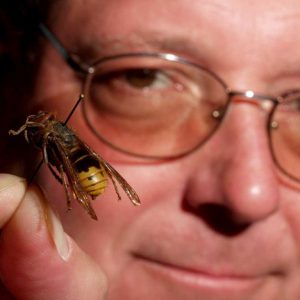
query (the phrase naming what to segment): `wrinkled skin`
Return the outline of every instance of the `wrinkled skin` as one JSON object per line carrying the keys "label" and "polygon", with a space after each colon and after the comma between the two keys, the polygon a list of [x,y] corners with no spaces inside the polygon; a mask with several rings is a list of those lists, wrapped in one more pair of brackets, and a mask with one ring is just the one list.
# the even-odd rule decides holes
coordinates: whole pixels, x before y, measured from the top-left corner
{"label": "wrinkled skin", "polygon": [[[206,144],[195,152],[180,159],[162,163],[146,164],[134,161],[129,163],[124,157],[99,142],[86,125],[79,109],[72,118],[70,124],[82,138],[115,167],[139,193],[142,203],[141,207],[133,207],[124,194],[121,202],[115,202],[116,196],[111,188],[93,203],[100,220],[95,222],[74,202],[72,212],[66,213],[65,193],[45,167],[39,174],[38,180],[51,204],[60,214],[65,231],[75,240],[68,239],[70,252],[62,267],[59,262],[52,258],[55,254],[49,251],[40,260],[35,271],[38,277],[52,276],[58,279],[56,284],[43,284],[44,291],[58,295],[62,286],[71,287],[73,299],[80,299],[77,290],[91,292],[91,299],[99,299],[101,292],[95,293],[101,285],[90,281],[90,270],[100,266],[108,279],[108,300],[127,299],[164,300],[168,299],[251,300],[298,300],[300,296],[300,211],[299,190],[292,188],[287,180],[281,180],[270,153],[266,128],[266,114],[259,107],[246,102],[233,101],[222,126]],[[224,79],[229,86],[237,90],[251,90],[266,94],[279,94],[291,89],[299,88],[300,34],[300,3],[296,1],[218,1],[181,0],[169,1],[126,1],[68,0],[55,13],[55,18],[48,24],[68,49],[76,51],[81,57],[91,61],[101,56],[134,51],[168,51],[190,59],[212,70]],[[55,112],[63,119],[80,93],[80,80],[45,39],[40,50],[42,57],[38,63],[30,110],[38,108]],[[0,261],[5,284],[14,295],[16,286],[11,283],[13,274],[6,269],[3,260],[13,257],[4,250],[23,248],[22,244],[14,247],[15,241],[4,231],[5,240]],[[4,227],[10,235],[17,231],[22,218],[22,212],[13,217]],[[65,276],[60,275],[70,263],[81,275],[82,281],[73,278],[72,271]],[[86,263],[74,241],[94,260]],[[38,267],[49,261],[60,266],[49,270]],[[32,255],[32,251],[22,252],[28,261]],[[25,283],[28,290],[30,283],[19,282],[18,289]],[[31,243],[29,235],[24,243]],[[1,203],[6,201],[0,193]]]}

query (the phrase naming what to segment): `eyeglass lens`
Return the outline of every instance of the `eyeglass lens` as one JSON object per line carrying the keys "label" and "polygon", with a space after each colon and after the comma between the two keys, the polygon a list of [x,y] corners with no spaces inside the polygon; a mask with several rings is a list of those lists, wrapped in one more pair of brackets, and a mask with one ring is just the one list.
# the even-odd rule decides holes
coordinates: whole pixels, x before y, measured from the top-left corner
{"label": "eyeglass lens", "polygon": [[175,156],[189,151],[207,138],[219,124],[219,118],[213,115],[214,111],[223,110],[228,100],[223,85],[219,82],[209,73],[192,65],[170,61],[155,57],[140,56],[135,57],[125,57],[107,61],[98,65],[92,78],[86,87],[87,100],[85,104],[85,111],[87,119],[97,133],[103,138],[119,148],[132,153],[148,156]]}
{"label": "eyeglass lens", "polygon": [[[151,55],[130,55],[105,60],[95,65],[95,72],[86,82],[84,90],[86,97],[84,104],[84,115],[90,127],[103,141],[120,150],[137,156],[169,158],[179,156],[191,151],[206,141],[219,126],[228,104],[228,96],[224,83],[216,76],[207,70],[191,63],[171,60]],[[284,172],[295,179],[300,178],[300,98],[298,94],[290,97],[277,106],[272,116],[272,122],[274,126],[270,129],[271,147],[275,161]]]}

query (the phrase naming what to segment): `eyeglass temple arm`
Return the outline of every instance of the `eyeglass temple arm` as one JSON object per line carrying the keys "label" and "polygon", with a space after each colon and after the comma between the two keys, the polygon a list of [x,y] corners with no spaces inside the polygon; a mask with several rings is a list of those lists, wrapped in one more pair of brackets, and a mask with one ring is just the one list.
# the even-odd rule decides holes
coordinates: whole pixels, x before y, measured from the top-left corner
{"label": "eyeglass temple arm", "polygon": [[43,23],[39,23],[38,26],[39,29],[42,33],[49,41],[53,46],[62,56],[67,63],[73,70],[85,73],[90,73],[90,71],[91,67],[88,65],[82,62],[79,57],[75,54],[71,53],[70,54],[58,39]]}

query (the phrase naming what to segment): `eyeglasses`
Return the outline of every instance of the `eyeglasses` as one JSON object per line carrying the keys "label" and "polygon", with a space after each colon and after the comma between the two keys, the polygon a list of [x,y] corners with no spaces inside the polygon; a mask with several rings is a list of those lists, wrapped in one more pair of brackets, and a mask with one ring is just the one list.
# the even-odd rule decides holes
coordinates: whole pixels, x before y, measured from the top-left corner
{"label": "eyeglasses", "polygon": [[83,103],[83,115],[89,127],[99,139],[113,148],[129,155],[152,159],[167,159],[180,157],[189,154],[205,143],[219,127],[226,114],[227,110],[232,98],[238,96],[257,104],[261,108],[267,111],[268,115],[266,127],[269,136],[270,148],[275,162],[281,171],[293,180],[300,181],[300,90],[294,90],[276,97],[266,95],[256,94],[251,91],[241,92],[231,90],[220,77],[209,70],[188,60],[169,53],[128,53],[103,58],[91,65],[85,64],[75,55],[67,51],[62,44],[45,25],[39,24],[40,29],[45,36],[61,54],[74,70],[86,74],[82,92],[85,96]]}

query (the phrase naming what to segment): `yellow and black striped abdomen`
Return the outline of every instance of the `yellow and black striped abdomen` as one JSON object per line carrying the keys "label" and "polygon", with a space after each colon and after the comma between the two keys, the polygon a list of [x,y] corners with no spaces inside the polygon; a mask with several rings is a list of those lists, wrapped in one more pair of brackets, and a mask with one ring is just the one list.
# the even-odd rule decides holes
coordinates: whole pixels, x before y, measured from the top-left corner
{"label": "yellow and black striped abdomen", "polygon": [[108,180],[107,177],[105,170],[101,164],[100,163],[99,168],[94,166],[90,166],[87,171],[83,171],[78,173],[79,182],[83,189],[93,198],[103,193],[107,185]]}
{"label": "yellow and black striped abdomen", "polygon": [[93,198],[103,193],[107,185],[108,181],[106,172],[103,166],[100,162],[99,159],[90,153],[85,148],[75,145],[71,150],[70,159],[76,171],[78,177],[78,181],[82,188]]}

